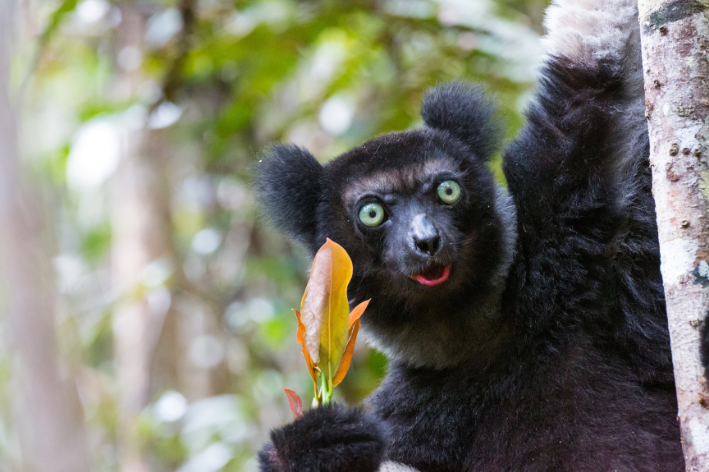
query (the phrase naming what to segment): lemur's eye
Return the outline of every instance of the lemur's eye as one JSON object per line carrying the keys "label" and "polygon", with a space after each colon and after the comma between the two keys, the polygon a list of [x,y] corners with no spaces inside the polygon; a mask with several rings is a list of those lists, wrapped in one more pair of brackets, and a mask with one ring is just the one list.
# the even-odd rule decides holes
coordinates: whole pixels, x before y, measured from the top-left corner
{"label": "lemur's eye", "polygon": [[383,208],[380,204],[376,203],[368,203],[361,208],[359,213],[359,217],[363,224],[372,227],[377,226],[383,222],[385,214]]}
{"label": "lemur's eye", "polygon": [[452,180],[446,180],[439,185],[437,191],[439,198],[445,203],[450,204],[454,203],[459,200],[461,195],[461,191],[460,187],[458,183]]}

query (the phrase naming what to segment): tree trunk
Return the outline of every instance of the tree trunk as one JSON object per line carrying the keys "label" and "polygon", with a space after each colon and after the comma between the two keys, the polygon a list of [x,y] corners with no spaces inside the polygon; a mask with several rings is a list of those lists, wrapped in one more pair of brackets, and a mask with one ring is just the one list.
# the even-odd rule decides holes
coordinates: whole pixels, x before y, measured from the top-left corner
{"label": "tree trunk", "polygon": [[700,328],[709,310],[709,151],[707,144],[709,136],[709,12],[707,2],[695,0],[639,0],[646,102],[649,127],[654,196],[656,205],[661,255],[661,266],[666,298],[684,452],[688,471],[709,471],[709,392],[700,359]]}
{"label": "tree trunk", "polygon": [[[113,182],[112,227],[112,276],[119,298],[114,315],[114,351],[120,395],[119,447],[121,472],[146,472],[150,470],[148,457],[143,447],[139,429],[140,414],[150,400],[156,350],[161,337],[165,342],[163,328],[167,324],[172,327],[174,314],[170,309],[170,299],[163,279],[172,272],[173,254],[170,211],[171,192],[168,168],[169,137],[165,129],[148,129],[147,125],[141,129],[126,129],[121,144],[121,160]],[[145,27],[145,18],[138,4],[125,3],[122,7],[123,20],[120,28],[119,49],[131,48],[142,52]],[[134,96],[144,77],[138,67],[123,74],[119,87],[127,97]],[[151,295],[157,295],[157,304]]]}
{"label": "tree trunk", "polygon": [[[134,130],[126,136],[122,159],[116,175],[112,223],[113,229],[112,261],[114,282],[118,290],[119,299],[114,316],[114,352],[121,395],[120,408],[121,472],[145,472],[149,470],[147,459],[143,453],[138,428],[139,415],[151,399],[151,370],[157,345],[169,308],[150,303],[149,291],[155,290],[151,277],[159,278],[168,274],[172,263],[167,193],[164,164],[164,130]],[[157,290],[167,290],[163,286]]]}
{"label": "tree trunk", "polygon": [[20,393],[13,399],[22,450],[22,469],[32,471],[87,472],[91,470],[81,407],[76,389],[59,360],[53,309],[53,280],[47,250],[47,239],[42,229],[43,215],[37,198],[26,184],[18,157],[15,106],[10,99],[11,36],[14,24],[14,0],[0,0],[0,229],[0,284],[4,315],[9,334],[6,339],[10,343],[13,356],[13,375]]}

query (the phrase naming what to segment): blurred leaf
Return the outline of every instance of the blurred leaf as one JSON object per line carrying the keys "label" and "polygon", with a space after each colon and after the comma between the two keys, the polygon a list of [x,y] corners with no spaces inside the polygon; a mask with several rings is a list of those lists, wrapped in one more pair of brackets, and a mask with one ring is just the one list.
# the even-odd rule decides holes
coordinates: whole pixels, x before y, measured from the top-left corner
{"label": "blurred leaf", "polygon": [[81,246],[81,254],[89,261],[95,261],[107,254],[110,248],[112,237],[112,229],[109,223],[107,222],[91,229],[84,235]]}
{"label": "blurred leaf", "polygon": [[266,344],[269,349],[282,349],[284,345],[284,341],[290,337],[292,332],[292,324],[279,315],[269,320],[260,323],[259,330],[259,341]]}
{"label": "blurred leaf", "polygon": [[173,468],[177,468],[180,464],[188,456],[188,450],[182,443],[178,434],[166,437],[156,436],[151,443],[151,449],[161,461],[163,463]]}
{"label": "blurred leaf", "polygon": [[47,44],[61,23],[65,16],[75,10],[79,0],[63,0],[59,6],[52,14],[49,19],[48,23],[41,36],[40,41],[41,46]]}
{"label": "blurred leaf", "polygon": [[297,420],[303,417],[302,404],[301,398],[297,395],[295,391],[291,390],[292,389],[283,388],[287,396],[288,400],[289,407]]}
{"label": "blurred leaf", "polygon": [[83,356],[87,365],[98,369],[107,362],[110,362],[113,352],[113,341],[112,320],[108,313],[105,313],[93,327],[89,338],[85,340],[86,344]]}

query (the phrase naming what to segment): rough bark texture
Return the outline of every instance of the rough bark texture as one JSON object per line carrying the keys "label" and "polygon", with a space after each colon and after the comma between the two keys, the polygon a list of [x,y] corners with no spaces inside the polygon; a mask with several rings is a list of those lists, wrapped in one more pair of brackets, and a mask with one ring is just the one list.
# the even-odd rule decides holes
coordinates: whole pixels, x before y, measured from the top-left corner
{"label": "rough bark texture", "polygon": [[11,38],[14,22],[14,0],[0,0],[0,229],[0,298],[8,331],[5,341],[10,343],[17,394],[13,400],[22,450],[22,471],[87,472],[91,470],[84,430],[83,415],[76,389],[60,360],[57,345],[53,306],[52,276],[49,267],[50,256],[45,250],[47,241],[42,226],[42,213],[36,197],[25,182],[18,155],[16,120],[10,90]]}
{"label": "rough bark texture", "polygon": [[700,328],[705,319],[709,306],[709,151],[707,144],[709,136],[709,3],[705,0],[639,0],[646,101],[651,145],[651,163],[653,174],[653,192],[656,204],[662,262],[662,272],[666,297],[684,451],[688,471],[709,471],[709,412],[706,408],[709,393],[700,359]]}

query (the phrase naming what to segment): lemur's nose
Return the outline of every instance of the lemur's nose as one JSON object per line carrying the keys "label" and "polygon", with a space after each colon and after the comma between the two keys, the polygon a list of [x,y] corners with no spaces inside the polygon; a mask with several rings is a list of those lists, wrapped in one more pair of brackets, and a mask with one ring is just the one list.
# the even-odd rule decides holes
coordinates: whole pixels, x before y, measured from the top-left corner
{"label": "lemur's nose", "polygon": [[432,256],[436,254],[439,250],[441,245],[441,240],[437,230],[431,221],[423,214],[415,216],[412,222],[410,232],[414,245],[419,252]]}

